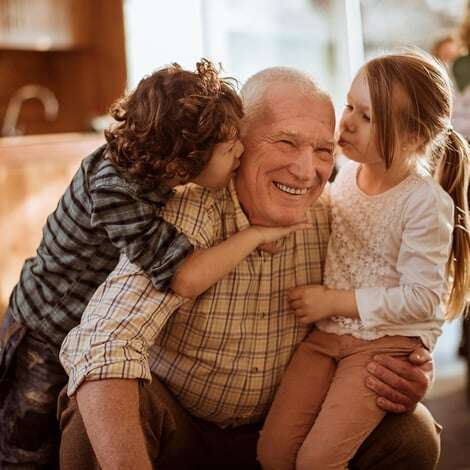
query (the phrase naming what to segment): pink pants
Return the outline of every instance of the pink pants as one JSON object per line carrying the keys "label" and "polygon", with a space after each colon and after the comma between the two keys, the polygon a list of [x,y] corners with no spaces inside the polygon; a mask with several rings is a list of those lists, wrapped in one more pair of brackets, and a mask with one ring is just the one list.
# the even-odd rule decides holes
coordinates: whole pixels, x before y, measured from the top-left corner
{"label": "pink pants", "polygon": [[371,341],[360,340],[349,335],[341,336],[327,333],[314,329],[298,347],[284,375],[260,435],[258,446],[258,458],[264,470],[279,470],[290,469],[305,470],[345,469],[361,444],[380,422],[386,413],[376,406],[376,395],[365,386],[367,363],[378,353],[406,356],[422,344],[417,337],[389,336]]}

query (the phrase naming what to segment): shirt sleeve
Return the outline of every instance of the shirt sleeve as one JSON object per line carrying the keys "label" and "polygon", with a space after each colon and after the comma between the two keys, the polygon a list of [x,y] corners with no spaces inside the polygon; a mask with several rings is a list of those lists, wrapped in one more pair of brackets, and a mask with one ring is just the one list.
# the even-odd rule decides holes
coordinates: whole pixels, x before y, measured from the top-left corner
{"label": "shirt sleeve", "polygon": [[69,377],[68,394],[72,395],[85,380],[100,380],[114,378],[152,380],[148,360],[148,351],[172,313],[188,300],[169,291],[161,292],[154,288],[148,275],[122,255],[116,268],[96,291],[84,312],[80,325],[71,330],[61,345],[60,360]]}
{"label": "shirt sleeve", "polygon": [[112,243],[134,263],[148,273],[153,284],[158,289],[166,288],[181,262],[192,252],[193,248],[187,237],[160,216],[158,205],[154,202],[143,199],[130,193],[125,186],[113,185],[94,186],[90,191],[92,202],[92,213],[91,222],[93,227],[105,230]]}
{"label": "shirt sleeve", "polygon": [[447,293],[447,264],[451,245],[453,226],[453,201],[440,187],[428,184],[420,188],[411,196],[405,209],[403,219],[404,229],[397,261],[397,270],[400,277],[400,285],[395,287],[376,287],[356,289],[355,294],[360,318],[366,327],[374,328],[407,322],[418,322],[435,319],[438,306]]}
{"label": "shirt sleeve", "polygon": [[[209,190],[196,185],[189,184],[182,187],[177,188],[176,194],[170,199],[162,210],[162,217],[184,235],[195,248],[208,248],[212,246],[223,238],[221,220],[223,219],[222,212],[225,211],[224,204],[224,198],[215,191]],[[223,189],[221,193],[227,190]]]}

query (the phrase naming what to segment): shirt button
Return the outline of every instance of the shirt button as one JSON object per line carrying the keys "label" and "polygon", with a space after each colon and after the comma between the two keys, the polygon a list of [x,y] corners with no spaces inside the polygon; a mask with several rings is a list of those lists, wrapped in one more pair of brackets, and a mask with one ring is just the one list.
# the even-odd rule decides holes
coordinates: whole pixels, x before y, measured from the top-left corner
{"label": "shirt button", "polygon": [[256,372],[255,373],[259,372],[259,368],[255,366],[255,367],[252,368],[252,372]]}

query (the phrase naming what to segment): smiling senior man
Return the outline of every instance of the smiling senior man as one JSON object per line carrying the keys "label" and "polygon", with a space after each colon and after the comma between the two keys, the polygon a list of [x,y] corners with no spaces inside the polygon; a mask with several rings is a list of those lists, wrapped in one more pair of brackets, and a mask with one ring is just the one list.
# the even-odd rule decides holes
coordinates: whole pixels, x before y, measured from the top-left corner
{"label": "smiling senior man", "polygon": [[[157,292],[146,275],[123,256],[114,272],[96,292],[84,314],[81,325],[70,332],[62,347],[61,360],[70,377],[67,394],[63,391],[59,405],[62,434],[61,467],[68,469],[104,468],[163,469],[255,469],[258,432],[292,352],[307,333],[307,327],[299,324],[289,308],[286,291],[295,286],[320,283],[329,234],[328,208],[320,195],[333,169],[334,110],[330,100],[307,75],[289,68],[270,68],[251,77],[242,90],[246,115],[241,136],[245,149],[237,176],[226,189],[214,192],[195,186],[184,187],[166,205],[163,216],[202,250],[255,223],[270,226],[294,224],[309,218],[313,229],[292,233],[277,243],[274,250],[255,250],[230,273],[196,299],[186,299],[169,292]],[[360,449],[351,465],[361,469],[432,469],[439,452],[439,436],[431,416],[423,406],[414,407],[427,388],[428,378],[419,366],[430,358],[420,349],[410,363],[386,357],[371,365],[371,386],[378,394],[378,405],[389,411],[415,411],[388,415]]]}

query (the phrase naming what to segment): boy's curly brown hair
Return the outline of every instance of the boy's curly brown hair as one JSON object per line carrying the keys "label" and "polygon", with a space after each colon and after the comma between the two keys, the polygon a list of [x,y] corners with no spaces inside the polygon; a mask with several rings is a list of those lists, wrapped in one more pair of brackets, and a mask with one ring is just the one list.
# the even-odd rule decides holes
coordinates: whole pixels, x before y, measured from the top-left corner
{"label": "boy's curly brown hair", "polygon": [[237,81],[231,78],[220,78],[218,70],[208,59],[202,59],[196,66],[196,72],[185,70],[176,63],[157,71],[141,80],[134,92],[116,101],[111,107],[110,114],[117,122],[104,132],[110,151],[109,157],[124,174],[144,186],[151,186],[178,177],[182,182],[186,182],[198,175],[209,160],[216,144],[238,137],[240,128],[240,120],[243,116],[242,103],[236,89]]}

